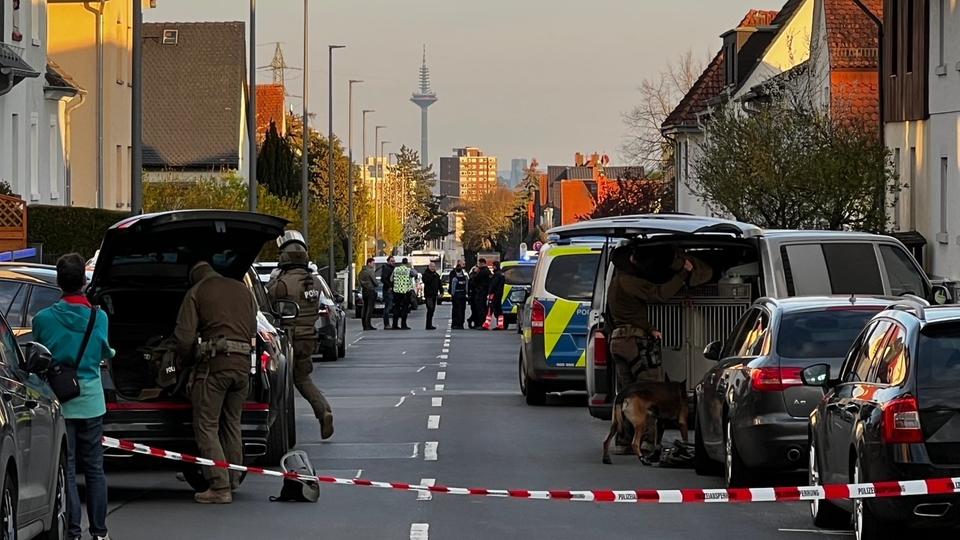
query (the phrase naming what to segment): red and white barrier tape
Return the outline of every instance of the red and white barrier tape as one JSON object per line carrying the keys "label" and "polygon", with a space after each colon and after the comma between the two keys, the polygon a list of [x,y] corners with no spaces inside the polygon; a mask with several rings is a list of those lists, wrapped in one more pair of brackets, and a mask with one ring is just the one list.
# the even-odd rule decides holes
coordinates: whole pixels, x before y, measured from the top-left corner
{"label": "red and white barrier tape", "polygon": [[835,484],[820,486],[757,488],[653,490],[513,490],[419,485],[403,483],[304,475],[217,461],[165,450],[127,441],[104,437],[103,446],[175,461],[275,477],[297,479],[332,484],[360,486],[405,491],[506,498],[595,502],[638,503],[738,503],[761,502],[790,502],[820,500],[879,498],[907,496],[951,494],[960,493],[960,477],[905,481],[892,481],[856,484]]}

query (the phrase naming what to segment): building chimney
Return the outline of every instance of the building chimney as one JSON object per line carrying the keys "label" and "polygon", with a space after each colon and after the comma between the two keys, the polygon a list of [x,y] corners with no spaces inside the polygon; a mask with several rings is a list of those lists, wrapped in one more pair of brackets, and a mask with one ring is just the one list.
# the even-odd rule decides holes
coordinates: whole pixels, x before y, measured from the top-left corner
{"label": "building chimney", "polygon": [[575,155],[575,166],[579,167],[583,166],[584,162],[584,156],[582,153],[578,152]]}
{"label": "building chimney", "polygon": [[589,167],[597,167],[600,161],[600,157],[599,153],[595,152],[591,154]]}

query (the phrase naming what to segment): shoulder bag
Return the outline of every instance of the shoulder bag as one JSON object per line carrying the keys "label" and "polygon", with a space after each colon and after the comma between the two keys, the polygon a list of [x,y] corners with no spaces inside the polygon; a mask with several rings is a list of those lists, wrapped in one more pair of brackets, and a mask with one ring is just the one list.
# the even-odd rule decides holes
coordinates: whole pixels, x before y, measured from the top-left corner
{"label": "shoulder bag", "polygon": [[93,307],[91,312],[84,336],[80,346],[79,352],[73,365],[65,364],[55,364],[50,367],[47,373],[47,381],[60,402],[65,403],[79,396],[81,391],[77,377],[78,366],[84,355],[98,315],[99,307]]}

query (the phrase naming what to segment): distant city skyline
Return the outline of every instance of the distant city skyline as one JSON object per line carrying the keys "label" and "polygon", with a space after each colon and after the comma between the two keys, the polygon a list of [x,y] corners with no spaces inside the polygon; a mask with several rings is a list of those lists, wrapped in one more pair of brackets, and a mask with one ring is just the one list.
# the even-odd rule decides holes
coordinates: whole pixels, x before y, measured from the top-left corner
{"label": "distant city skyline", "polygon": [[[618,149],[625,131],[620,116],[638,101],[637,85],[689,49],[704,61],[721,47],[719,35],[734,26],[748,9],[779,9],[784,0],[730,0],[706,3],[695,0],[675,0],[671,2],[596,0],[588,5],[570,0],[489,0],[479,3],[462,0],[355,0],[341,3],[317,2],[310,3],[311,53],[310,80],[310,110],[317,115],[313,125],[326,127],[327,109],[326,44],[347,44],[348,48],[337,52],[334,69],[335,131],[346,140],[347,79],[354,78],[367,81],[354,89],[354,107],[378,110],[368,117],[369,125],[389,125],[382,134],[398,148],[402,144],[420,152],[420,111],[409,102],[422,60],[422,46],[426,43],[432,84],[442,99],[430,109],[430,154],[437,173],[439,156],[449,156],[451,149],[472,145],[501,158],[537,159],[541,164],[570,162],[575,151],[608,153],[617,164],[622,162]],[[277,41],[281,41],[288,66],[302,67],[302,1],[296,0],[258,2],[257,65],[268,66]],[[248,3],[241,0],[158,0],[156,9],[145,9],[145,21],[248,21]],[[287,69],[287,94],[301,95],[302,72]],[[354,154],[360,154],[359,115],[355,110]],[[271,71],[259,70],[259,81],[270,82]],[[299,98],[288,97],[288,104],[299,110]],[[368,137],[368,153],[373,153],[372,137]],[[598,39],[580,39],[583,32]]]}

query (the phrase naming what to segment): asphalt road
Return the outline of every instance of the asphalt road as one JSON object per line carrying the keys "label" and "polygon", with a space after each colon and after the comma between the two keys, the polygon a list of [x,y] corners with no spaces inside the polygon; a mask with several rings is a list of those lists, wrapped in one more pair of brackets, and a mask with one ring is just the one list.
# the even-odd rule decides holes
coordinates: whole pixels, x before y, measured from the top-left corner
{"label": "asphalt road", "polygon": [[[720,478],[700,478],[691,471],[644,467],[634,458],[616,455],[612,467],[600,464],[600,447],[608,425],[587,415],[582,394],[552,395],[546,407],[528,407],[519,393],[517,378],[518,336],[512,332],[453,331],[448,345],[444,345],[450,307],[439,308],[436,331],[423,331],[423,309],[411,314],[412,331],[360,332],[357,321],[350,320],[347,357],[335,363],[316,363],[313,376],[334,407],[336,432],[332,440],[324,441],[306,403],[297,397],[298,447],[306,451],[321,475],[414,483],[429,482],[451,486],[521,489],[621,489],[721,487]],[[496,499],[435,494],[431,496],[361,487],[323,485],[319,504],[269,502],[268,497],[279,493],[280,482],[273,478],[249,477],[230,506],[204,506],[193,503],[190,488],[175,479],[174,470],[155,460],[140,458],[108,468],[111,505],[108,525],[114,540],[188,538],[230,539],[245,538],[467,539],[494,538],[555,539],[621,538],[682,539],[788,539],[839,538],[850,534],[813,531],[805,504],[725,505],[640,505]],[[770,480],[782,484],[803,483],[804,477],[790,476]]]}

